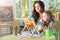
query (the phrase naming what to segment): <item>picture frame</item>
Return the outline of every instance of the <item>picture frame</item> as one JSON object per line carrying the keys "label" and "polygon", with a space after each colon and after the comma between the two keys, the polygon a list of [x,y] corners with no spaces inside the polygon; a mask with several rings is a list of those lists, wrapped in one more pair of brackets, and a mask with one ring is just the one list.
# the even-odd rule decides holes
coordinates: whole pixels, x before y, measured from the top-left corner
{"label": "picture frame", "polygon": [[13,7],[11,6],[0,6],[0,21],[3,22],[9,21],[13,21]]}

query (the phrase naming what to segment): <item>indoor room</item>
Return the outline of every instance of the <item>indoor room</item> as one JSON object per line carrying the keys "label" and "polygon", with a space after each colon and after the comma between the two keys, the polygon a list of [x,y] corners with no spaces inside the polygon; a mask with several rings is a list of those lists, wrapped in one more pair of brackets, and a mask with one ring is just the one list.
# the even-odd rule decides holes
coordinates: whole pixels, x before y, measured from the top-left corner
{"label": "indoor room", "polygon": [[59,10],[60,6],[60,1],[58,0],[0,0],[0,40],[60,40],[60,8]]}

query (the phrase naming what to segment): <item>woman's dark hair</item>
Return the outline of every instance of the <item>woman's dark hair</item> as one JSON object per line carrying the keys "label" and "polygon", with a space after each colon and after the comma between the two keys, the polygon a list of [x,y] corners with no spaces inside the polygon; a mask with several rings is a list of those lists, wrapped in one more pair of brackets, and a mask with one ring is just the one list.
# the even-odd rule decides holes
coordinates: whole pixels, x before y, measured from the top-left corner
{"label": "woman's dark hair", "polygon": [[35,8],[35,4],[38,3],[39,3],[40,7],[41,7],[41,11],[44,12],[45,8],[44,10],[44,3],[41,1],[35,1],[33,7],[33,12],[32,16],[34,19],[35,23],[37,23],[38,19],[40,16],[38,12],[36,12]]}
{"label": "woman's dark hair", "polygon": [[54,19],[53,14],[52,16],[52,12],[48,11],[45,11],[45,13],[49,16],[50,20],[51,21],[55,22]]}

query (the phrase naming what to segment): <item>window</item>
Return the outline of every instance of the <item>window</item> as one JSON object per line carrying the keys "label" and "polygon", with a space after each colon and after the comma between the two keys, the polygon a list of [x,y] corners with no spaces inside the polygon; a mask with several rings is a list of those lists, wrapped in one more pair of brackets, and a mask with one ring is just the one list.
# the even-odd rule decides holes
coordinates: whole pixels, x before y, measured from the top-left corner
{"label": "window", "polygon": [[60,1],[58,0],[48,0],[50,6],[53,6],[56,10],[58,13],[60,11],[59,7],[60,9]]}
{"label": "window", "polygon": [[17,0],[19,1],[15,0],[17,1],[16,4],[16,18],[27,17],[30,15],[31,15],[32,11],[32,6],[34,2],[34,0]]}
{"label": "window", "polygon": [[19,18],[21,16],[20,12],[20,8],[21,4],[20,6],[20,0],[16,2],[16,18]]}

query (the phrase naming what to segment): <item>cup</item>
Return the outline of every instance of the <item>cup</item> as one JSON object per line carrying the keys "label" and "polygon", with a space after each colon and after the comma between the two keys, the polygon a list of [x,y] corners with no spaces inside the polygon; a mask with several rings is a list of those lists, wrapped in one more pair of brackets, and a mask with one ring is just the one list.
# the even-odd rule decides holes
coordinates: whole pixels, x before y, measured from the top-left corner
{"label": "cup", "polygon": [[45,31],[45,35],[47,36],[51,36],[52,34],[51,30],[47,29]]}

